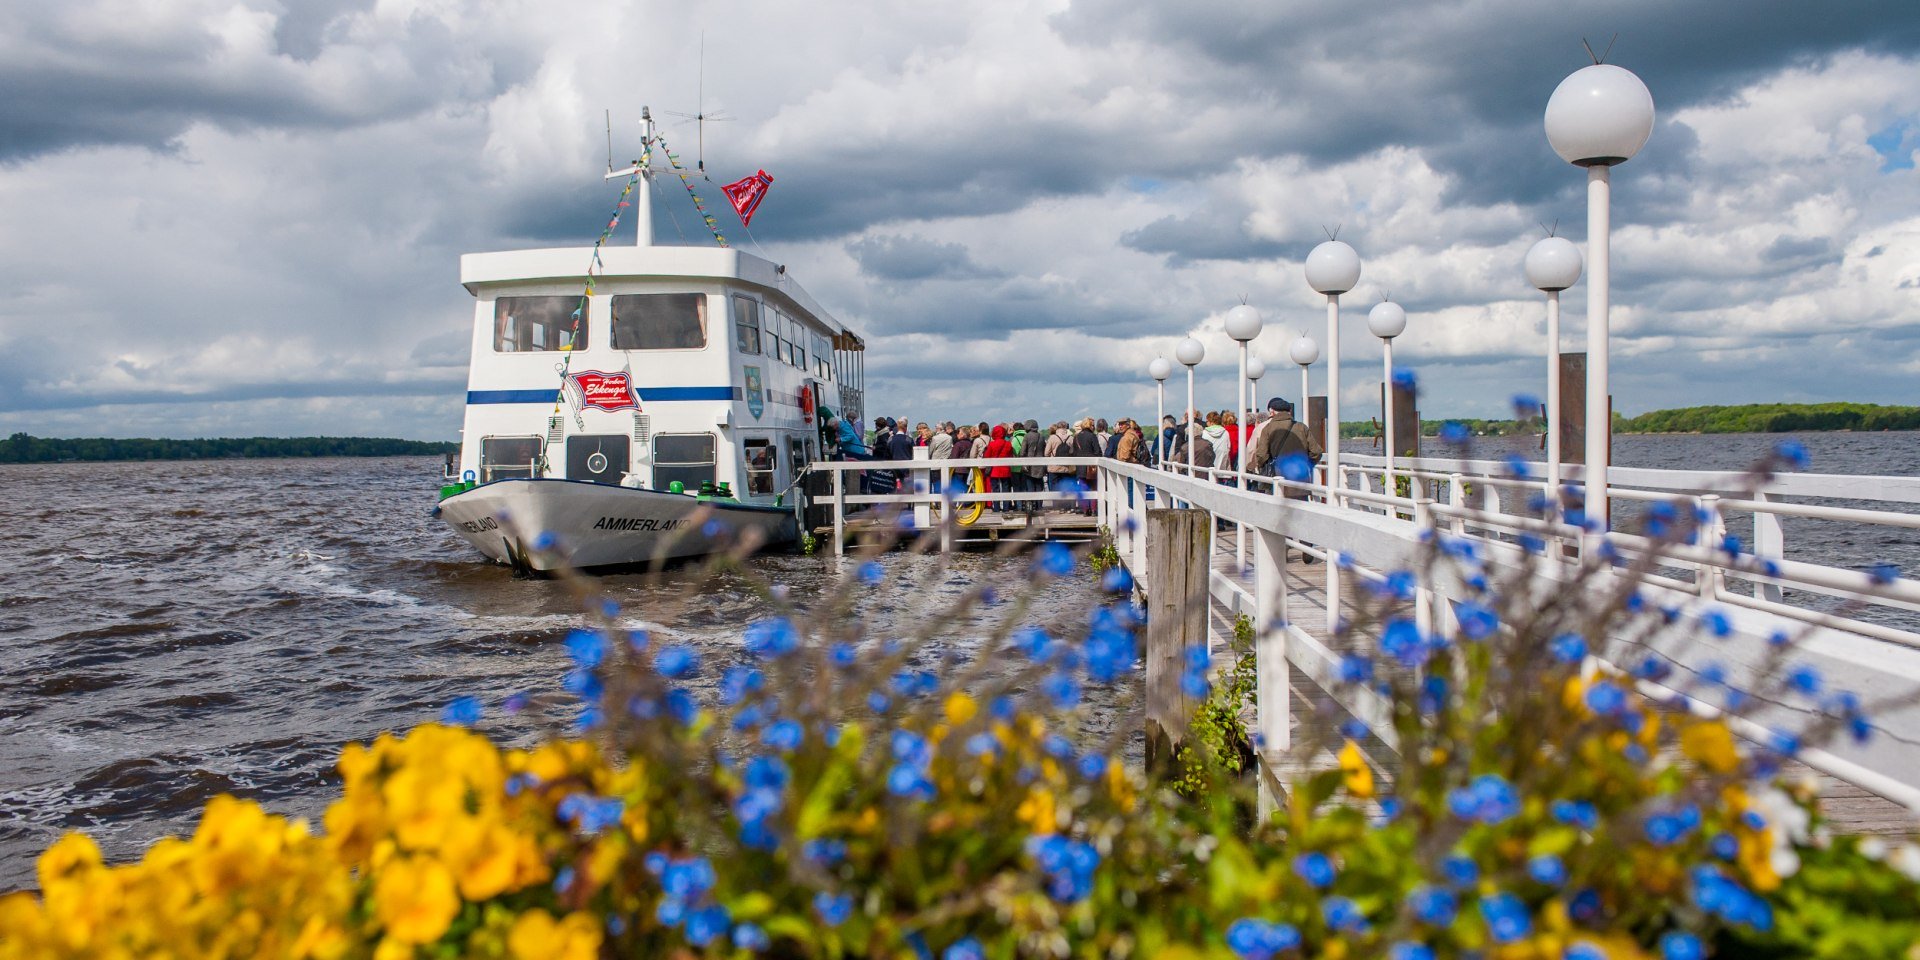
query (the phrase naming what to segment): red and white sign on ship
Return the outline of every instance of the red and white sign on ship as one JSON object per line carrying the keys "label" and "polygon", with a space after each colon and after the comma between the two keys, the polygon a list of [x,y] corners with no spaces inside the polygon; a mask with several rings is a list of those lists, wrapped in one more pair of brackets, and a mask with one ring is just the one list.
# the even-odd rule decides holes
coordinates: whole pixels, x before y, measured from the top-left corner
{"label": "red and white sign on ship", "polygon": [[578,406],[613,411],[632,409],[639,410],[640,406],[628,372],[582,371],[569,375],[567,379],[577,398]]}

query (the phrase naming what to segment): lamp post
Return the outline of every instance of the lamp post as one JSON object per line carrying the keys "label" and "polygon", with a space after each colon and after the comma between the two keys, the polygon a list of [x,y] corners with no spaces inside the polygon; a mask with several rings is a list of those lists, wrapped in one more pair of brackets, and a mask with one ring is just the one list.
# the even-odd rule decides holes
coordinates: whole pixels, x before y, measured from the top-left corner
{"label": "lamp post", "polygon": [[1585,514],[1604,533],[1609,521],[1607,484],[1610,426],[1609,383],[1610,167],[1629,160],[1644,146],[1651,133],[1656,111],[1649,90],[1636,75],[1617,66],[1597,63],[1570,74],[1554,91],[1545,110],[1545,133],[1554,150],[1566,161],[1588,169],[1587,401],[1586,415]]}
{"label": "lamp post", "polygon": [[[1149,365],[1150,376],[1156,381],[1157,398],[1156,403],[1156,445],[1165,445],[1159,434],[1163,428],[1164,412],[1164,383],[1171,376],[1172,364],[1165,357],[1156,357]],[[1153,459],[1156,465],[1164,470],[1164,452]]]}
{"label": "lamp post", "polygon": [[1205,351],[1204,345],[1195,338],[1189,337],[1182,340],[1176,347],[1176,359],[1187,368],[1187,405],[1186,409],[1187,451],[1187,476],[1193,477],[1193,452],[1192,421],[1194,410],[1194,367],[1204,359]]}
{"label": "lamp post", "polygon": [[1562,399],[1558,364],[1560,349],[1560,292],[1577,283],[1582,271],[1582,258],[1576,246],[1564,237],[1550,236],[1536,243],[1525,256],[1524,269],[1528,281],[1547,295],[1546,333],[1547,347],[1547,423],[1546,427],[1547,465],[1547,500],[1550,520],[1558,515],[1561,501],[1559,491],[1562,456],[1560,429]]}
{"label": "lamp post", "polygon": [[[1338,503],[1334,493],[1340,485],[1339,448],[1339,296],[1351,290],[1357,283],[1361,269],[1361,261],[1356,251],[1348,244],[1333,239],[1317,245],[1309,254],[1303,266],[1309,287],[1327,297],[1328,388],[1326,463],[1325,473],[1330,506]],[[1330,592],[1329,602],[1337,602],[1337,597]]]}
{"label": "lamp post", "polygon": [[1300,405],[1297,409],[1298,419],[1306,423],[1307,403],[1309,395],[1309,367],[1319,359],[1320,349],[1316,341],[1303,333],[1289,345],[1289,358],[1301,368],[1301,382]]}
{"label": "lamp post", "polygon": [[1397,489],[1394,472],[1395,450],[1394,388],[1393,379],[1392,340],[1406,330],[1406,311],[1396,303],[1388,300],[1374,306],[1369,313],[1367,323],[1370,332],[1383,341],[1383,406],[1385,466],[1383,474],[1383,495],[1394,496]]}

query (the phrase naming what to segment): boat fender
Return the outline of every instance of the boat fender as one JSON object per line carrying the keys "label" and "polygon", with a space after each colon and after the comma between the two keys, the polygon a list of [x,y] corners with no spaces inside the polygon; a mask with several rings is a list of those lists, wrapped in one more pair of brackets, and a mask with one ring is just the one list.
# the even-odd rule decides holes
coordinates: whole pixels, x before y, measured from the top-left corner
{"label": "boat fender", "polygon": [[668,492],[675,494],[684,494],[685,490],[684,483],[678,480],[674,480],[669,483],[668,488]]}

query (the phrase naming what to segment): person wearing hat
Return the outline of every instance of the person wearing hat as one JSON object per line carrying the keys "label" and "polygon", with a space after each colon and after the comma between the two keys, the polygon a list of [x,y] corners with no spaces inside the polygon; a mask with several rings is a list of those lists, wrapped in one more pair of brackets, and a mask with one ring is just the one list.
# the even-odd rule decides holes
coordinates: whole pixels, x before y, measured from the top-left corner
{"label": "person wearing hat", "polygon": [[[1274,397],[1267,404],[1271,414],[1259,435],[1257,445],[1249,459],[1251,464],[1257,464],[1256,471],[1271,476],[1280,476],[1281,463],[1285,458],[1294,454],[1302,454],[1316,464],[1325,451],[1304,424],[1294,419],[1293,406],[1285,398]],[[1286,487],[1283,494],[1290,499],[1307,499],[1307,491],[1296,487]]]}

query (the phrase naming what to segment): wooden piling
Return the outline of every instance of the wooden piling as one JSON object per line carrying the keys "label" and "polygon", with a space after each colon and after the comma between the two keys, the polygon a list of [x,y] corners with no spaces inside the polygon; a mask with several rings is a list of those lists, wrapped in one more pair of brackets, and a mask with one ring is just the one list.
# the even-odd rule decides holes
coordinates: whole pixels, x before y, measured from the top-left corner
{"label": "wooden piling", "polygon": [[1145,712],[1146,766],[1149,778],[1162,779],[1178,776],[1178,754],[1185,744],[1190,720],[1198,704],[1181,689],[1188,647],[1206,647],[1210,596],[1209,587],[1212,522],[1207,512],[1190,509],[1155,509],[1147,512],[1148,619],[1145,658]]}

